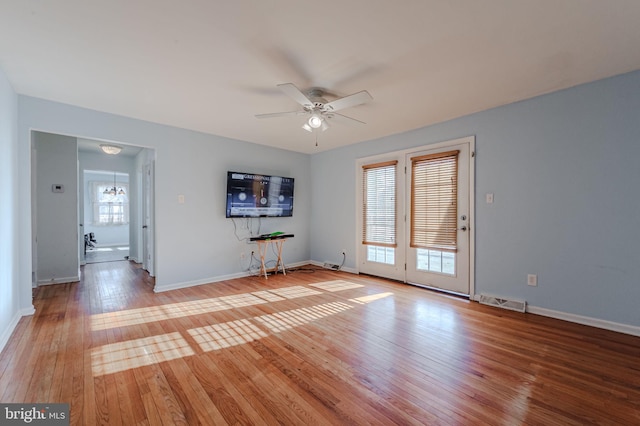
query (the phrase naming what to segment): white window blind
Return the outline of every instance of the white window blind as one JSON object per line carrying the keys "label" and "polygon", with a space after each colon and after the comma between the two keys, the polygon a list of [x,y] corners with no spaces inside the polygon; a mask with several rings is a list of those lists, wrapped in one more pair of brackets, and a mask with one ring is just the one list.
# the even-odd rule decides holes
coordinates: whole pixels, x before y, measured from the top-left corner
{"label": "white window blind", "polygon": [[363,244],[391,247],[396,247],[396,171],[397,161],[382,162],[363,166]]}
{"label": "white window blind", "polygon": [[412,158],[411,223],[410,243],[411,247],[453,252],[457,252],[457,201],[458,151],[451,151]]}

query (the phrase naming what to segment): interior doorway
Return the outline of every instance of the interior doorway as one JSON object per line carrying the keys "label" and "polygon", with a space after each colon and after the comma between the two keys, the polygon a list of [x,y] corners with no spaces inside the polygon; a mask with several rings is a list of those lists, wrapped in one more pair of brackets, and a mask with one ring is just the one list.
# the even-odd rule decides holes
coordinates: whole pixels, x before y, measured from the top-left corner
{"label": "interior doorway", "polygon": [[96,263],[129,260],[130,255],[130,239],[131,207],[130,203],[131,189],[129,173],[100,170],[82,170],[83,182],[82,189],[84,197],[80,197],[83,201],[83,245],[84,263]]}
{"label": "interior doorway", "polygon": [[136,263],[146,263],[144,269],[154,276],[153,263],[155,255],[154,239],[145,236],[154,230],[145,231],[145,226],[153,221],[155,214],[153,195],[154,191],[154,176],[144,179],[145,172],[155,161],[155,150],[143,147],[114,143],[119,149],[118,154],[107,154],[100,147],[106,143],[100,141],[78,138],[79,178],[83,187],[79,199],[79,255],[81,263],[106,262],[121,260],[130,260]]}
{"label": "interior doorway", "polygon": [[[142,203],[146,206],[145,214],[152,224],[155,214],[153,198],[154,186],[153,175],[147,183],[147,188],[143,191],[142,178],[143,168],[155,162],[155,149],[117,143],[120,152],[110,155],[100,148],[106,142],[37,131],[31,131],[31,148],[32,286],[37,287],[41,285],[74,282],[79,280],[81,266],[86,263],[85,250],[85,234],[95,246],[111,246],[105,252],[115,260],[128,258],[137,263],[142,263],[143,257],[142,237],[143,221]],[[104,176],[93,180],[106,182],[118,192],[123,182],[127,180],[129,224],[125,236],[113,241],[110,235],[90,229],[89,222],[96,222],[95,216],[85,221],[85,211],[92,212],[94,208],[88,185],[84,184],[84,170],[101,172]],[[148,264],[154,265],[155,251],[154,238],[146,240],[146,256],[150,257]],[[124,213],[123,208],[115,209],[111,206],[111,220]],[[103,215],[104,209],[97,212]],[[152,267],[149,272],[154,276]]]}

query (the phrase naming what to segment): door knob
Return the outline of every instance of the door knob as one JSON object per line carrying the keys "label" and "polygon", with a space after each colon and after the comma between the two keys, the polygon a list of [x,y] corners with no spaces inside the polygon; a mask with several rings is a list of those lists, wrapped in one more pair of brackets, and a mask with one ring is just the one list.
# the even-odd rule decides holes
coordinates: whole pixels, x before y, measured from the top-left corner
{"label": "door knob", "polygon": [[466,231],[467,229],[467,227],[465,226],[460,227],[462,228],[458,228],[462,231]]}

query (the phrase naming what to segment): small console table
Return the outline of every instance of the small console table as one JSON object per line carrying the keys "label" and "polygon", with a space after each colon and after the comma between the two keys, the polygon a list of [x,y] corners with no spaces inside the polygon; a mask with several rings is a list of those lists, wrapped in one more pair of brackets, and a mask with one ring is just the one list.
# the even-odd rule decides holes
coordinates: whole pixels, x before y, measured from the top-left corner
{"label": "small console table", "polygon": [[250,241],[257,243],[261,263],[259,275],[264,275],[265,279],[267,278],[267,270],[265,262],[268,247],[271,243],[275,246],[277,255],[276,264],[273,270],[276,274],[280,268],[284,276],[286,273],[285,266],[282,260],[282,246],[287,239],[295,237],[293,234],[281,234],[276,236],[266,235],[250,238]]}

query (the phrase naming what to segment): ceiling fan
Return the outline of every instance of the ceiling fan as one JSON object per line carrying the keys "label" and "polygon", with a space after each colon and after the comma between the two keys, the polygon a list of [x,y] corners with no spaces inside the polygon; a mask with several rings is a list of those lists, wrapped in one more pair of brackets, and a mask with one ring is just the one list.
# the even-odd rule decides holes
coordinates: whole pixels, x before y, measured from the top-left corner
{"label": "ceiling fan", "polygon": [[371,95],[366,91],[362,91],[329,102],[323,97],[326,93],[323,89],[317,88],[311,88],[304,93],[291,83],[287,83],[277,85],[284,93],[301,105],[303,109],[295,111],[261,114],[256,115],[257,119],[297,115],[309,115],[308,120],[303,124],[302,128],[310,132],[319,129],[323,131],[329,127],[327,120],[336,117],[360,124],[367,124],[359,120],[337,113],[337,111],[365,103],[373,99]]}

